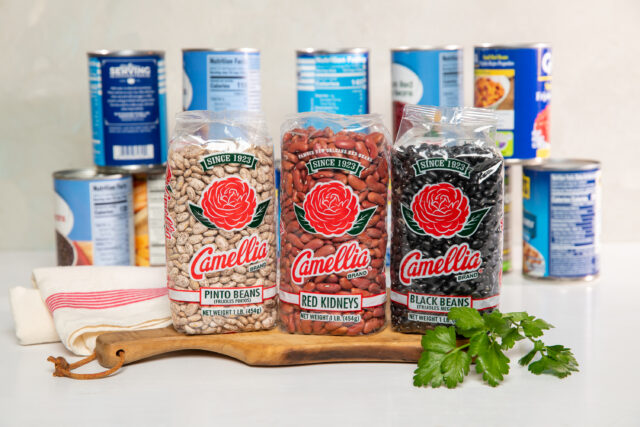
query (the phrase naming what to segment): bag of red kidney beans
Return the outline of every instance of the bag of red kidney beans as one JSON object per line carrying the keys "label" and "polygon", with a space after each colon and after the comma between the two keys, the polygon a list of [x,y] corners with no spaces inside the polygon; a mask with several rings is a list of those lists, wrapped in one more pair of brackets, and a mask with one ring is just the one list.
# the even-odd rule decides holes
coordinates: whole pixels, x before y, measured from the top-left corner
{"label": "bag of red kidney beans", "polygon": [[441,324],[451,324],[446,315],[452,307],[473,307],[483,312],[490,311],[498,306],[502,274],[503,192],[503,159],[495,144],[496,114],[490,110],[471,108],[443,108],[409,105],[405,107],[397,139],[391,151],[392,189],[391,294],[392,328],[402,332],[422,332]]}
{"label": "bag of red kidney beans", "polygon": [[386,279],[385,262],[387,239],[386,223],[388,182],[388,148],[390,137],[379,115],[345,116],[322,113],[304,113],[290,117],[282,126],[281,221],[280,294],[280,316],[282,328],[291,333],[343,335],[368,334],[380,330],[385,324]]}

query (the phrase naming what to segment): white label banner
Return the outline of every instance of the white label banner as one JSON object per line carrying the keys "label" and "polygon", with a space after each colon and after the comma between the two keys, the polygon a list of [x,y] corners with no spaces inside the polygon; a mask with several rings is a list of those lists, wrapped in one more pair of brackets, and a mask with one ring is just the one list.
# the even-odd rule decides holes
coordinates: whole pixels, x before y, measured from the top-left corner
{"label": "white label banner", "polygon": [[479,310],[483,310],[497,307],[499,303],[499,294],[487,298],[477,299],[467,296],[438,295],[422,294],[410,292],[407,294],[402,294],[392,290],[390,296],[391,301],[408,307],[410,310],[423,312],[442,313],[447,313],[452,307],[470,307]]}

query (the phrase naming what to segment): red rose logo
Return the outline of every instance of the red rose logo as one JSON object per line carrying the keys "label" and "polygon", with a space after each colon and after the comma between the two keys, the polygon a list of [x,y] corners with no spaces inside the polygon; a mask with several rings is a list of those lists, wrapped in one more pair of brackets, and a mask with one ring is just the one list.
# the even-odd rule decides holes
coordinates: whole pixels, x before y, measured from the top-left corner
{"label": "red rose logo", "polygon": [[201,200],[201,206],[203,211],[203,215],[213,223],[218,228],[228,231],[238,230],[243,228],[251,221],[256,209],[256,196],[255,191],[248,183],[237,177],[233,176],[228,178],[213,181],[203,193]]}
{"label": "red rose logo", "polygon": [[435,237],[451,237],[458,233],[464,226],[470,214],[469,201],[460,189],[448,183],[442,183],[434,185],[425,185],[414,198],[411,204],[411,210],[413,213],[414,219],[423,231]]}
{"label": "red rose logo", "polygon": [[347,186],[338,181],[322,183],[316,184],[306,197],[303,204],[306,219],[317,232],[328,237],[339,236],[343,234],[351,228],[359,212],[359,200],[356,194]]}

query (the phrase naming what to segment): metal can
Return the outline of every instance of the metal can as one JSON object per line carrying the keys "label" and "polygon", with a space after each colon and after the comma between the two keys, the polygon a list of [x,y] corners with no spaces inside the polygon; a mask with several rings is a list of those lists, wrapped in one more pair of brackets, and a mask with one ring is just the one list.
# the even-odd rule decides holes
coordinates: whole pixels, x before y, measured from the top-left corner
{"label": "metal can", "polygon": [[503,273],[511,272],[512,268],[511,233],[511,217],[512,205],[511,182],[513,166],[505,165],[504,174],[504,196],[503,225]]}
{"label": "metal can", "polygon": [[252,48],[239,48],[235,49],[183,49],[183,110],[202,110],[219,111],[230,110],[259,112],[261,108],[260,51]]}
{"label": "metal can", "polygon": [[495,109],[498,115],[497,138],[499,147],[505,159],[515,159],[532,162],[536,162],[549,156],[550,142],[550,112],[552,63],[551,58],[551,47],[545,43],[505,46],[486,44],[475,47],[474,96],[474,103],[476,107]]}
{"label": "metal can", "polygon": [[393,49],[391,53],[392,71],[391,69],[392,81],[393,121],[394,135],[397,134],[399,124],[402,118],[402,114],[405,104],[429,105],[434,106],[455,107],[463,105],[463,69],[463,49],[459,46],[452,45],[437,47],[404,47]]}
{"label": "metal can", "polygon": [[57,257],[57,265],[131,265],[133,260],[132,179],[130,175],[118,174],[101,174],[92,168],[58,171],[53,174],[55,194],[55,214]]}
{"label": "metal can", "polygon": [[140,266],[158,266],[165,265],[166,261],[164,227],[165,168],[161,167],[147,173],[133,174],[133,202],[135,245],[135,265]]}
{"label": "metal can", "polygon": [[369,53],[367,49],[360,48],[337,50],[321,50],[309,48],[297,51],[297,92],[298,112],[323,112],[346,115],[360,115],[369,113],[369,84],[368,71]]}
{"label": "metal can", "polygon": [[550,279],[592,279],[599,274],[600,262],[601,205],[600,163],[591,160],[553,159],[538,165],[524,165],[523,170],[523,272],[527,277]]}
{"label": "metal can", "polygon": [[89,61],[90,91],[93,135],[94,163],[101,171],[109,172],[112,167],[123,168],[135,167],[150,168],[166,163],[167,141],[166,108],[166,92],[164,51],[143,51],[129,50],[115,51],[101,50],[88,53]]}

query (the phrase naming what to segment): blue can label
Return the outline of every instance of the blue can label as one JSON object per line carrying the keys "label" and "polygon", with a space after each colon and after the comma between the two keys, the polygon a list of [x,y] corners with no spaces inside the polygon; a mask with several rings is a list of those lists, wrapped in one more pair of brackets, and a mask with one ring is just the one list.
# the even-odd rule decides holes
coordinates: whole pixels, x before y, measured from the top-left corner
{"label": "blue can label", "polygon": [[394,118],[394,134],[397,133],[403,110],[405,104],[429,105],[433,106],[454,107],[463,105],[462,74],[463,57],[461,50],[418,50],[392,51],[392,94]]}
{"label": "blue can label", "polygon": [[495,109],[498,117],[497,135],[498,143],[504,157],[524,160],[548,157],[550,145],[549,128],[551,89],[551,49],[547,47],[517,48],[506,49],[502,48],[484,48],[476,47],[475,52],[475,64],[474,103],[475,107]]}
{"label": "blue can label", "polygon": [[93,180],[76,180],[54,179],[54,186],[56,195],[55,212],[56,236],[58,252],[58,265],[131,265],[133,258],[133,222],[132,199],[132,180],[130,176],[121,178]]}
{"label": "blue can label", "polygon": [[158,56],[141,56],[139,57],[89,57],[89,64],[94,156],[95,165],[100,166],[154,165],[165,163],[167,138],[166,121],[166,89],[164,60]]}
{"label": "blue can label", "polygon": [[599,253],[600,215],[600,169],[576,172],[542,171],[524,168],[523,173],[523,272],[534,277],[569,278],[578,278],[598,274],[600,266]]}
{"label": "blue can label", "polygon": [[200,51],[183,51],[183,110],[199,110],[222,111],[226,110],[245,111],[261,111],[260,58],[259,52],[246,52],[236,51],[222,52]]}
{"label": "blue can label", "polygon": [[299,53],[297,58],[298,78],[297,90],[298,94],[298,112],[323,112],[346,115],[368,114],[369,110],[368,89],[368,52],[359,53],[333,53],[329,54]]}

